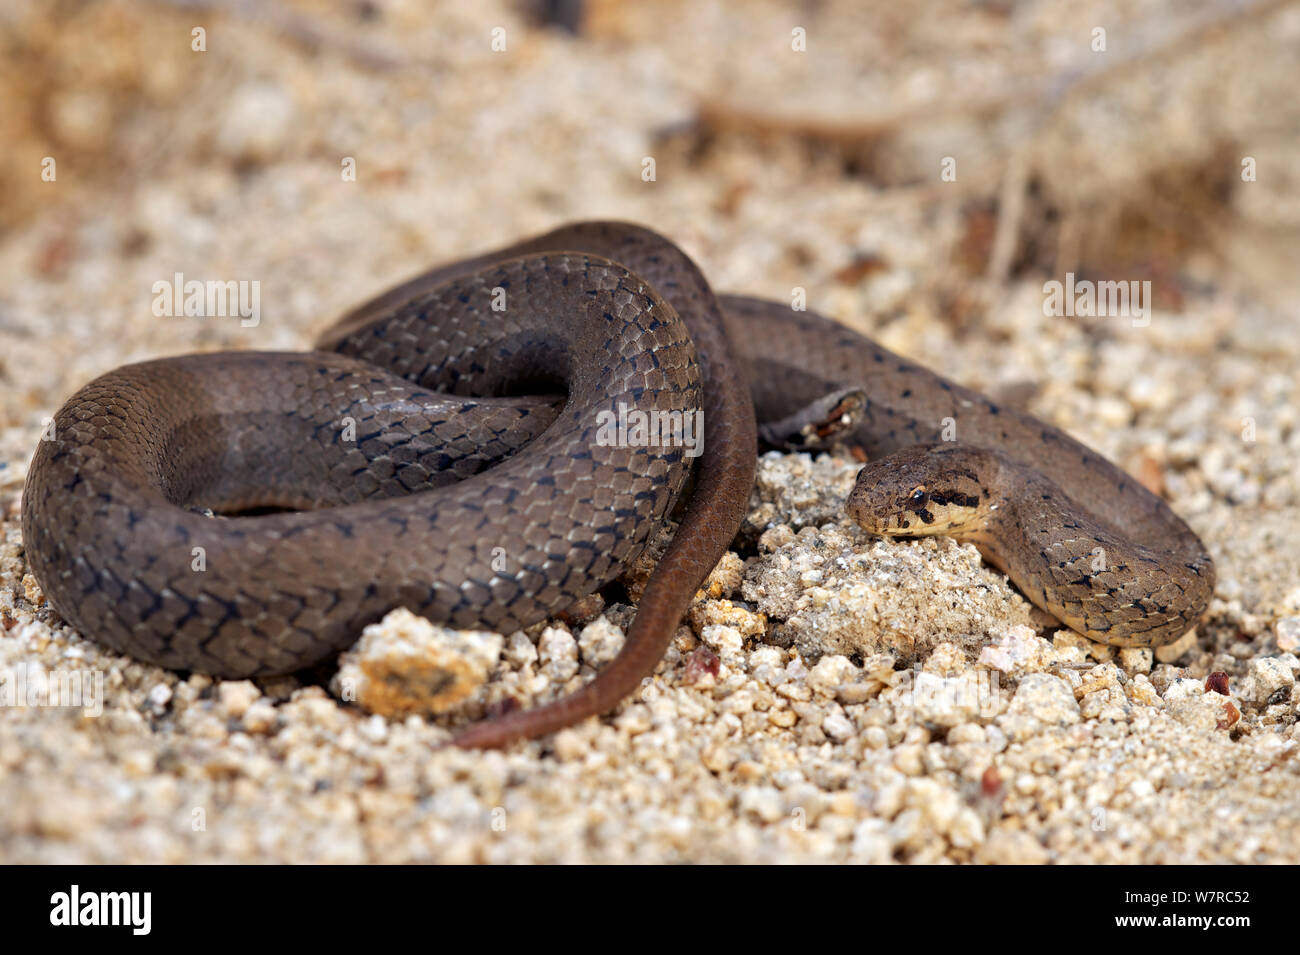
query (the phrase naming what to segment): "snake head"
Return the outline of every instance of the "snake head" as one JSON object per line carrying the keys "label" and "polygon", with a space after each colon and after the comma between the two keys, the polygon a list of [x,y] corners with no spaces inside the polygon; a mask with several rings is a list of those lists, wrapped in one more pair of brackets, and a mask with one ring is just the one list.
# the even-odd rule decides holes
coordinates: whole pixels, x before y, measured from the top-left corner
{"label": "snake head", "polygon": [[959,538],[974,537],[984,529],[994,503],[989,490],[998,475],[998,462],[994,455],[980,449],[950,443],[912,446],[866,464],[860,471],[846,505],[849,515],[868,533],[889,536],[917,536],[944,535]]}

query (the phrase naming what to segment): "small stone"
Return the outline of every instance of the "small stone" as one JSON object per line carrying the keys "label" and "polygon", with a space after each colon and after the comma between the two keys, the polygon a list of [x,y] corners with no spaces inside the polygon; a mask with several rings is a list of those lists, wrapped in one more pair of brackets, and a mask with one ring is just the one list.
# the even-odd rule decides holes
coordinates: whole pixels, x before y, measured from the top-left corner
{"label": "small stone", "polygon": [[539,657],[541,672],[547,676],[552,683],[563,684],[576,675],[579,671],[578,648],[577,642],[569,631],[558,627],[547,627],[543,632],[538,643]]}
{"label": "small stone", "polygon": [[786,661],[786,654],[782,648],[765,644],[754,647],[748,654],[748,667],[758,678],[763,679],[774,685],[785,677],[783,672]]}
{"label": "small stone", "polygon": [[1206,692],[1212,692],[1224,696],[1230,696],[1230,684],[1228,674],[1219,670],[1211,673],[1206,677],[1204,688]]}
{"label": "small stone", "polygon": [[1099,663],[1109,663],[1116,657],[1116,648],[1089,640],[1087,648],[1087,655]]}
{"label": "small stone", "polygon": [[787,729],[795,725],[799,716],[793,709],[774,709],[768,713],[768,720],[772,725]]}
{"label": "small stone", "polygon": [[803,702],[811,701],[812,695],[812,690],[803,682],[786,681],[777,686],[776,691],[778,694],[788,699]]}
{"label": "small stone", "polygon": [[383,743],[388,737],[388,724],[384,717],[378,714],[372,714],[370,718],[361,722],[358,727],[358,732],[370,742],[378,744]]}
{"label": "small stone", "polygon": [[266,734],[277,725],[278,719],[277,710],[273,703],[265,698],[260,698],[250,704],[243,716],[242,723],[244,730],[251,734]]}
{"label": "small stone", "polygon": [[989,725],[985,727],[986,740],[990,748],[993,753],[999,753],[1006,749],[1008,740],[1004,732],[997,725]]}
{"label": "small stone", "polygon": [[863,738],[864,742],[870,749],[877,750],[882,750],[888,747],[889,743],[889,738],[885,729],[878,726],[870,726],[863,733]]}
{"label": "small stone", "polygon": [[[1197,680],[1179,680],[1164,696],[1169,713],[1180,722],[1203,732],[1231,729],[1240,719],[1240,711],[1231,698],[1217,693],[1206,693]],[[1198,694],[1177,685],[1191,683],[1202,691]]]}
{"label": "small stone", "polygon": [[863,673],[848,657],[838,654],[829,654],[822,657],[809,672],[806,682],[816,695],[828,698],[834,697],[843,686],[860,681]]}
{"label": "small stone", "polygon": [[629,735],[635,736],[649,731],[653,724],[650,708],[643,704],[631,704],[615,718],[615,724],[622,731]]}
{"label": "small stone", "polygon": [[983,743],[987,739],[984,727],[977,723],[960,723],[950,729],[945,740],[951,745],[958,745],[968,743]]}
{"label": "small stone", "polygon": [[838,742],[842,742],[853,737],[857,731],[856,725],[841,712],[836,712],[828,715],[822,722],[822,729],[828,737]]}
{"label": "small stone", "polygon": [[1161,701],[1155,688],[1144,674],[1137,674],[1129,682],[1125,688],[1129,699],[1135,703],[1151,706],[1159,705]]}
{"label": "small stone", "polygon": [[717,624],[704,627],[700,633],[701,640],[715,651],[724,663],[731,667],[743,664],[744,656],[743,650],[744,640],[740,631],[733,627]]}
{"label": "small stone", "polygon": [[1099,691],[1121,686],[1120,671],[1114,663],[1106,663],[1093,668],[1084,675],[1078,687],[1074,688],[1075,699],[1081,699],[1085,696]]}
{"label": "small stone", "polygon": [[718,562],[705,580],[700,589],[709,597],[715,599],[731,596],[740,588],[744,571],[744,562],[736,553],[728,551]]}
{"label": "small stone", "polygon": [[1052,644],[1057,650],[1076,649],[1080,651],[1083,656],[1087,655],[1090,648],[1094,645],[1093,641],[1071,629],[1059,629],[1052,635]]}
{"label": "small stone", "polygon": [[772,786],[748,787],[741,792],[738,802],[740,811],[751,815],[764,823],[773,823],[784,816],[781,793]]}
{"label": "small stone", "polygon": [[1025,714],[1008,712],[1001,715],[998,719],[997,725],[1008,740],[1014,742],[1022,742],[1035,736],[1042,730],[1042,724],[1036,719]]}
{"label": "small stone", "polygon": [[735,761],[735,755],[724,745],[710,746],[702,753],[701,758],[706,768],[715,773],[722,773],[730,769]]}
{"label": "small stone", "polygon": [[958,677],[941,677],[930,673],[923,672],[916,674],[911,695],[915,715],[918,720],[944,727],[953,727],[959,724],[975,721],[981,714],[981,706],[984,690],[976,674],[968,673]]}
{"label": "small stone", "polygon": [[949,677],[957,676],[967,672],[970,668],[966,656],[956,644],[949,642],[942,642],[936,645],[924,662],[922,669],[926,672],[940,676]]}
{"label": "small stone", "polygon": [[984,826],[978,814],[969,807],[963,807],[958,812],[948,828],[947,836],[950,842],[955,848],[964,849],[969,849],[979,845],[984,840]]}
{"label": "small stone", "polygon": [[556,758],[563,762],[571,762],[583,758],[590,750],[589,746],[582,733],[571,728],[560,731],[553,737],[553,750]]}
{"label": "small stone", "polygon": [[865,702],[878,694],[885,684],[873,681],[865,681],[863,682],[847,684],[840,686],[836,694],[837,701],[844,705],[853,705]]}
{"label": "small stone", "polygon": [[981,773],[980,786],[981,794],[988,799],[1000,799],[1003,793],[1004,782],[995,765],[990,765]]}
{"label": "small stone", "polygon": [[509,637],[506,643],[505,659],[513,666],[521,669],[536,662],[538,658],[537,647],[523,631],[515,631]]}
{"label": "small stone", "polygon": [[22,577],[22,585],[25,599],[34,606],[38,606],[43,602],[44,598],[43,592],[32,574],[28,573]]}
{"label": "small stone", "polygon": [[1248,665],[1247,675],[1243,681],[1238,696],[1243,701],[1259,705],[1267,704],[1276,693],[1285,698],[1296,684],[1295,676],[1291,669],[1280,659],[1271,657],[1259,657],[1251,660]]}
{"label": "small stone", "polygon": [[1290,616],[1279,619],[1275,625],[1276,638],[1279,649],[1285,652],[1292,652],[1300,649],[1300,616]]}
{"label": "small stone", "polygon": [[976,861],[983,864],[1012,865],[1040,865],[1049,862],[1050,856],[1046,848],[1030,834],[1021,830],[1008,830],[998,829],[989,834],[980,847],[976,855]]}
{"label": "small stone", "polygon": [[164,683],[159,683],[152,687],[149,691],[146,698],[151,707],[160,710],[164,708],[171,700],[173,695],[173,691],[171,687]]}
{"label": "small stone", "polygon": [[268,162],[282,156],[287,138],[294,127],[294,104],[286,90],[276,83],[258,81],[245,83],[230,94],[215,143],[222,153],[234,160]]}
{"label": "small stone", "polygon": [[1180,668],[1165,664],[1158,664],[1153,669],[1150,675],[1150,680],[1156,691],[1162,695],[1174,681],[1182,677],[1183,672]]}
{"label": "small stone", "polygon": [[1179,678],[1172,681],[1163,694],[1166,704],[1190,698],[1203,696],[1206,691],[1205,685],[1197,680],[1185,678]]}
{"label": "small stone", "polygon": [[584,627],[578,638],[578,645],[584,664],[598,668],[613,660],[623,647],[625,638],[622,630],[603,616]]}
{"label": "small stone", "polygon": [[760,551],[764,553],[772,553],[794,542],[796,536],[793,528],[785,524],[779,524],[763,532],[759,537],[758,544]]}
{"label": "small stone", "polygon": [[745,637],[756,638],[764,636],[767,631],[767,617],[763,614],[754,612],[729,600],[720,599],[699,601],[692,605],[689,615],[692,628],[700,633],[709,626],[727,626],[736,630]]}
{"label": "small stone", "polygon": [[982,649],[977,661],[979,666],[997,670],[1009,676],[1018,677],[1031,672],[1043,672],[1055,663],[1059,655],[1055,647],[1042,638],[1029,626],[1020,625],[1007,628],[996,636],[993,644]]}
{"label": "small stone", "polygon": [[888,864],[893,861],[894,844],[891,835],[891,828],[883,819],[864,819],[857,823],[853,830],[851,854],[854,862],[876,865]]}
{"label": "small stone", "polygon": [[236,719],[242,719],[251,704],[261,696],[260,690],[249,680],[240,681],[222,681],[218,687],[218,698],[223,708],[230,717]]}
{"label": "small stone", "polygon": [[1109,691],[1104,690],[1082,696],[1079,701],[1081,717],[1085,720],[1094,720],[1099,719],[1103,711],[1109,703]]}
{"label": "small stone", "polygon": [[340,666],[330,686],[341,700],[355,701],[366,711],[392,717],[414,714],[439,714],[457,708],[485,682],[500,657],[503,641],[501,635],[485,631],[466,631],[437,626],[401,607],[365,629],[356,644],[340,658]]}
{"label": "small stone", "polygon": [[897,747],[893,750],[893,765],[900,772],[907,776],[918,777],[924,773],[924,759],[922,746],[915,744],[905,744]]}
{"label": "small stone", "polygon": [[1127,673],[1133,674],[1150,672],[1153,664],[1154,654],[1150,648],[1139,648],[1134,647],[1120,649],[1118,655],[1120,664]]}
{"label": "small stone", "polygon": [[1042,673],[1030,673],[1022,679],[1010,703],[1009,712],[1013,715],[1030,716],[1045,725],[1068,725],[1079,722],[1081,718],[1079,705],[1069,685],[1059,677]]}
{"label": "small stone", "polygon": [[707,687],[715,684],[720,671],[720,659],[714,651],[707,646],[698,646],[690,654],[687,659],[682,681],[686,685],[701,687]]}

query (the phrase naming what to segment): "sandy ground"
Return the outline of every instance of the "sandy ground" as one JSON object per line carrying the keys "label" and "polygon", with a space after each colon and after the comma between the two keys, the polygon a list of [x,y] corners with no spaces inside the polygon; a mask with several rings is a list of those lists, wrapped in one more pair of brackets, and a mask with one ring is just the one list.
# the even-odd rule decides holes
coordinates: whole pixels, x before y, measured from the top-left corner
{"label": "sandy ground", "polygon": [[[432,861],[1299,862],[1300,438],[1294,260],[1300,205],[1293,78],[1300,14],[1290,8],[1202,36],[1174,3],[823,5],[794,17],[771,4],[590,4],[581,38],[541,27],[515,4],[394,3],[231,5],[96,3],[59,15],[19,2],[0,21],[19,52],[0,69],[6,143],[0,263],[0,857],[6,861]],[[616,652],[631,609],[596,602],[575,619],[514,635],[449,635],[412,618],[393,617],[318,681],[221,682],[169,672],[99,651],[48,610],[24,560],[18,518],[23,477],[46,420],[79,385],[125,361],[210,348],[301,348],[341,310],[429,264],[590,216],[638,220],[680,241],[717,287],[807,302],[946,374],[1051,419],[1161,491],[1207,542],[1220,567],[1217,595],[1199,630],[1169,650],[1114,653],[1055,627],[969,549],[943,540],[891,543],[863,537],[838,512],[855,470],[847,457],[766,456],[738,551],[718,567],[653,680],[612,715],[504,753],[432,752],[449,728],[505,701],[539,702],[580,684]],[[1066,274],[1153,282],[1152,319],[1045,317],[1043,283]],[[155,317],[153,285],[175,275],[260,282],[262,319]],[[458,692],[418,713],[373,677],[414,653],[444,654],[467,665]],[[21,690],[85,672],[101,706],[25,705]]]}

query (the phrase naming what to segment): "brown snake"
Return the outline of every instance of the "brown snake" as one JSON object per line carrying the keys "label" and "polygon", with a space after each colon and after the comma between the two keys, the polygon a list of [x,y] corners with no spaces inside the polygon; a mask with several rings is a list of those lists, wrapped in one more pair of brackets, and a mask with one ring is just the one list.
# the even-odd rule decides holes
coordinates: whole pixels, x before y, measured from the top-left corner
{"label": "brown snake", "polygon": [[[32,463],[22,499],[27,560],[55,610],[77,629],[115,650],[167,667],[241,677],[290,672],[323,660],[353,642],[362,628],[398,605],[452,626],[510,630],[543,620],[615,579],[640,552],[683,491],[693,462],[683,441],[607,440],[610,413],[658,412],[670,423],[703,413],[702,454],[678,529],[645,589],[623,650],[592,682],[557,702],[475,724],[454,739],[461,746],[498,746],[548,733],[613,707],[653,671],[702,580],[729,546],[742,520],[752,486],[759,427],[769,444],[812,447],[832,437],[882,457],[864,468],[849,503],[850,514],[873,533],[943,533],[972,541],[1034,601],[1089,637],[1118,645],[1160,645],[1195,624],[1214,587],[1213,565],[1201,542],[1167,506],[1116,467],[1053,427],[949,382],[818,315],[755,299],[714,296],[696,265],[671,242],[637,225],[579,223],[505,249],[433,270],[359,307],[324,334],[316,352],[227,352],[162,359],[118,368],[83,387],[58,412]],[[938,443],[948,425],[958,442]]]}

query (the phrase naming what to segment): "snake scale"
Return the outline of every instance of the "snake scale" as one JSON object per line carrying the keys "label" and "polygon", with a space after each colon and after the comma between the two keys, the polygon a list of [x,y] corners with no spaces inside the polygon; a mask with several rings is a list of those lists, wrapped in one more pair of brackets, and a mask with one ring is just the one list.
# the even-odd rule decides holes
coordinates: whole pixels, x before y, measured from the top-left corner
{"label": "snake scale", "polygon": [[[159,665],[236,678],[291,672],[323,660],[352,643],[362,628],[398,605],[452,626],[511,630],[545,619],[617,578],[679,503],[679,526],[644,590],[622,652],[589,683],[557,702],[472,724],[454,743],[486,748],[540,736],[611,708],[653,671],[701,582],[735,537],[751,493],[760,431],[769,444],[812,447],[829,435],[870,454],[847,505],[863,528],[878,534],[945,534],[973,542],[1037,604],[1094,639],[1122,646],[1160,646],[1196,623],[1214,587],[1214,565],[1200,541],[1160,498],[1060,430],[935,375],[817,314],[758,299],[714,295],[700,270],[676,245],[646,228],[618,222],[587,222],[432,270],[349,312],[308,352],[224,352],[163,359],[118,368],[84,386],[58,411],[31,464],[22,501],[26,556],[51,605],[69,624],[110,648]],[[698,461],[678,435],[608,441],[609,416],[639,412],[675,422],[703,415]]]}

